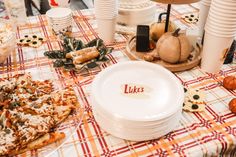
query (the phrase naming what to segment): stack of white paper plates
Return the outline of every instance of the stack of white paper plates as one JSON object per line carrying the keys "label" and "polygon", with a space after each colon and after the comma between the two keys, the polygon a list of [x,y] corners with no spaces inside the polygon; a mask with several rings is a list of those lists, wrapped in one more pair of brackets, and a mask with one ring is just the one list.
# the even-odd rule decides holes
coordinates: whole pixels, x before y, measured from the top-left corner
{"label": "stack of white paper plates", "polygon": [[92,106],[95,119],[102,128],[109,133],[115,136],[125,139],[137,141],[149,140],[158,138],[170,132],[178,125],[182,112],[182,107],[184,99],[184,90],[179,80],[169,71],[161,66],[152,63],[141,61],[131,61],[129,62],[118,63],[105,69],[96,76],[92,84]]}

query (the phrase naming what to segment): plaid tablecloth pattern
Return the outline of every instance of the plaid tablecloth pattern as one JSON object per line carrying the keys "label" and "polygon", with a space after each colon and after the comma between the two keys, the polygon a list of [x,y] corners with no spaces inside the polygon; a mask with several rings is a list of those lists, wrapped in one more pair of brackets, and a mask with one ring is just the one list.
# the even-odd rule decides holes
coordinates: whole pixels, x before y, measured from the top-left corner
{"label": "plaid tablecloth pattern", "polygon": [[[181,81],[184,86],[203,90],[206,95],[206,109],[204,112],[194,113],[183,112],[180,123],[174,131],[158,139],[149,141],[139,142],[135,142],[119,139],[107,133],[99,127],[94,118],[91,106],[90,97],[90,92],[91,84],[95,75],[105,68],[113,64],[130,60],[124,54],[126,42],[129,37],[126,35],[116,34],[116,43],[109,45],[114,47],[113,53],[109,55],[110,62],[102,64],[101,66],[92,70],[82,72],[78,74],[73,72],[66,72],[60,69],[53,68],[51,61],[42,55],[47,50],[53,50],[60,49],[61,45],[52,34],[48,26],[47,19],[43,16],[35,16],[28,19],[28,25],[20,26],[17,31],[17,38],[23,37],[26,34],[37,34],[49,39],[45,44],[38,48],[31,48],[18,46],[15,53],[10,56],[4,64],[0,65],[0,77],[10,76],[19,73],[31,72],[34,79],[53,79],[58,81],[63,84],[74,84],[78,91],[80,101],[85,110],[83,118],[81,123],[77,129],[71,129],[71,135],[63,145],[58,149],[58,143],[52,145],[53,149],[57,148],[50,156],[57,157],[72,157],[83,156],[87,157],[102,156],[106,157],[115,156],[128,156],[132,157],[139,156],[158,156],[162,157],[169,156],[193,157],[208,156],[219,156],[223,155],[230,156],[236,156],[236,115],[230,112],[228,108],[228,103],[231,99],[236,97],[236,91],[229,91],[222,87],[222,81],[225,76],[232,75],[236,75],[236,65],[232,64],[224,65],[219,74],[215,75],[205,73],[198,67],[188,71],[180,72],[175,74]],[[96,29],[97,27],[93,9],[88,9],[74,12],[74,16],[73,35],[85,42],[87,42],[97,37]],[[197,6],[195,5],[177,5],[172,6],[172,14],[171,19],[183,28],[197,27],[191,24],[187,24],[182,18],[182,15],[194,12],[198,12]],[[49,151],[46,147],[41,149],[28,152],[18,156],[25,157],[42,157],[48,155]],[[167,6],[159,4],[156,11],[161,12],[165,10]]]}

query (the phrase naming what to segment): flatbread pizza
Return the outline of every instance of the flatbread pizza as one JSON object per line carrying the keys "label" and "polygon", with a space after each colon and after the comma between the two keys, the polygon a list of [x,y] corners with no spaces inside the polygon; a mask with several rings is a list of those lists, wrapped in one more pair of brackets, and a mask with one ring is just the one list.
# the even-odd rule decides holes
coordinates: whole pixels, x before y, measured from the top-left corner
{"label": "flatbread pizza", "polygon": [[36,149],[56,141],[64,138],[66,134],[57,132],[52,132],[56,127],[68,117],[73,110],[79,107],[76,95],[75,94],[73,88],[69,87],[62,90],[55,90],[51,81],[47,80],[41,81],[36,81],[32,80],[31,76],[27,74],[20,75],[16,75],[11,78],[1,78],[0,81],[0,156],[7,155],[18,154],[28,150]]}

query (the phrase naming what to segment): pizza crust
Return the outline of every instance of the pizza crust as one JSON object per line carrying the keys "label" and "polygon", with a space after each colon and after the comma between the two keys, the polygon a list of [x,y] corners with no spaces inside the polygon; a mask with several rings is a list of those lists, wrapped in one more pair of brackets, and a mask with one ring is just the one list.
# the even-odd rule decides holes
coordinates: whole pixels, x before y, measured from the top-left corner
{"label": "pizza crust", "polygon": [[23,153],[27,151],[28,151],[41,148],[48,145],[53,143],[57,141],[59,141],[65,138],[65,134],[62,132],[55,132],[53,133],[49,133],[45,134],[37,139],[29,143],[28,144],[26,147],[20,150],[13,150],[9,152],[9,155],[15,155]]}

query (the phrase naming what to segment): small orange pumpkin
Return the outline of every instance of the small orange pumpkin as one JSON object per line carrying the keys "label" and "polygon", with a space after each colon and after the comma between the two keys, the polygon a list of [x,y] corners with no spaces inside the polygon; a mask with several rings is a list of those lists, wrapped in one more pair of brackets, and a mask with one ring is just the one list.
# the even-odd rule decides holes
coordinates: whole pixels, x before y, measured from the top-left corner
{"label": "small orange pumpkin", "polygon": [[236,113],[236,98],[233,98],[229,103],[229,109],[234,113]]}
{"label": "small orange pumpkin", "polygon": [[236,77],[232,76],[229,76],[225,77],[223,81],[223,85],[226,89],[231,90],[235,90],[236,88]]}

